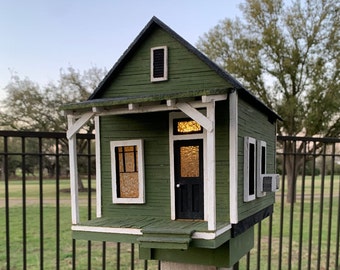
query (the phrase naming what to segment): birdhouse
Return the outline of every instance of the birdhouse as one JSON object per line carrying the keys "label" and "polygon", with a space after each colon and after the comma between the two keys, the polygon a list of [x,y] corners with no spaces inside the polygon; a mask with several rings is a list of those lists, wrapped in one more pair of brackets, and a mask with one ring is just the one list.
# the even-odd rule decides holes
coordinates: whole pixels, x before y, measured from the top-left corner
{"label": "birdhouse", "polygon": [[[70,175],[71,179],[73,238],[78,239],[137,243],[142,258],[166,261],[202,264],[225,267],[232,266],[253,247],[253,226],[272,213],[279,178],[275,173],[276,121],[281,118],[265,105],[230,75],[210,60],[157,18],[153,17],[94,91],[87,101],[62,106],[68,118],[68,136],[70,148]],[[77,162],[75,134],[92,117],[95,122],[96,159],[96,217],[91,220],[79,220],[79,212],[77,188]]]}

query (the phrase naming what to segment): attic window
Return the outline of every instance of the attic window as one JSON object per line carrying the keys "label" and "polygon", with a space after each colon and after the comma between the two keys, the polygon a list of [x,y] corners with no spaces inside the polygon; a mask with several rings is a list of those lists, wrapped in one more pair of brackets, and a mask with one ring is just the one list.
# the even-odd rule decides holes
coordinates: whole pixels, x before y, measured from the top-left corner
{"label": "attic window", "polygon": [[160,46],[162,47],[157,47],[151,48],[151,81],[154,82],[160,81],[164,81],[168,79],[168,56],[167,47],[165,46]]}
{"label": "attic window", "polygon": [[112,141],[111,144],[112,180],[112,187],[113,203],[144,203],[144,172],[142,140],[129,140],[127,141]]}

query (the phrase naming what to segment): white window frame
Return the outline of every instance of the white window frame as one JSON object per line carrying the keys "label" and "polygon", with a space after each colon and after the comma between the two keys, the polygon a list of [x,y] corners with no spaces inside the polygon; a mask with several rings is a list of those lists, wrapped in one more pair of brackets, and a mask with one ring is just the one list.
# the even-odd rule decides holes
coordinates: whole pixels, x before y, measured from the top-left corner
{"label": "white window frame", "polygon": [[[257,192],[257,197],[262,197],[266,195],[266,192],[263,192],[263,179],[261,176],[267,172],[267,145],[265,141],[257,141],[257,185],[256,194]],[[262,172],[262,151],[264,147],[265,155],[264,172]]]}
{"label": "white window frame", "polygon": [[[244,140],[244,201],[247,202],[254,200],[255,200],[256,196],[256,183],[257,173],[256,154],[257,150],[256,145],[256,139],[255,139],[251,137],[245,137]],[[250,147],[251,143],[253,145],[254,153],[251,153],[255,156],[253,156],[253,160],[254,164],[253,165],[254,171],[250,172],[249,155],[251,154],[250,151]],[[249,177],[252,172],[253,174],[253,181],[254,193],[252,194],[249,193],[250,181]]]}
{"label": "white window frame", "polygon": [[[150,78],[151,82],[155,82],[164,81],[168,80],[168,50],[167,46],[157,46],[159,47],[155,47],[151,48],[151,54],[150,73]],[[164,51],[164,67],[163,65],[164,72],[164,76],[162,77],[155,77],[153,76],[154,72],[154,51],[159,49],[163,49]]]}
{"label": "white window frame", "polygon": [[[115,204],[141,204],[145,203],[145,196],[144,192],[145,190],[144,185],[145,187],[144,170],[144,157],[143,142],[142,138],[137,140],[133,140],[113,141],[110,142],[111,160],[111,166],[112,188],[112,202]],[[119,198],[117,195],[117,183],[116,174],[117,176],[116,167],[116,161],[115,148],[122,146],[137,146],[138,151],[137,152],[138,171],[139,191],[139,196],[136,198]]]}

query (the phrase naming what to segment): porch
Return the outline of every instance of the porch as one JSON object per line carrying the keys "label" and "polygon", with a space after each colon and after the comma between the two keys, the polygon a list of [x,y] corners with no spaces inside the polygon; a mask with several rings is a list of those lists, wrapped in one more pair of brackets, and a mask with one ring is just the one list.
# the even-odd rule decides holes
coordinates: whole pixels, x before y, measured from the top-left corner
{"label": "porch", "polygon": [[208,222],[199,220],[167,220],[163,218],[138,216],[135,217],[119,218],[112,218],[104,217],[94,219],[72,226],[73,236],[74,239],[80,239],[91,240],[95,239],[99,241],[124,242],[138,243],[140,246],[145,248],[158,246],[163,249],[179,249],[186,250],[190,246],[202,248],[216,248],[231,238],[231,224],[224,222],[218,222],[216,231],[208,231]]}

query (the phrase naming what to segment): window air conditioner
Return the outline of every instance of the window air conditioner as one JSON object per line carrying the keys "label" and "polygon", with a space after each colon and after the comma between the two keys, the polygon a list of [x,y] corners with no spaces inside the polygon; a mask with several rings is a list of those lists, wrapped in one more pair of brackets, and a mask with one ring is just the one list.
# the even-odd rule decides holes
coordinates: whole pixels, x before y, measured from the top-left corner
{"label": "window air conditioner", "polygon": [[261,180],[263,184],[263,192],[275,192],[279,190],[280,178],[278,174],[264,174],[262,175],[261,176]]}

